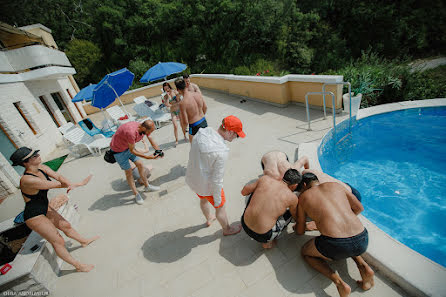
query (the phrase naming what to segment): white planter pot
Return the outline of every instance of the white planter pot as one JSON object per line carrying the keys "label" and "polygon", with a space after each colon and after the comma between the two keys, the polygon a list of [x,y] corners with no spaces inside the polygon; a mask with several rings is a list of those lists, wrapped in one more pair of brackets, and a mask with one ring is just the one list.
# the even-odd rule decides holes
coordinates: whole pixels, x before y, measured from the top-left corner
{"label": "white planter pot", "polygon": [[[351,108],[352,116],[355,116],[359,110],[362,97],[362,94],[360,93],[357,95],[355,97],[353,92],[350,94],[352,95],[351,100],[352,98],[352,104]],[[349,108],[350,100],[349,93],[347,93],[343,95],[343,99],[344,111],[345,112],[349,113]]]}

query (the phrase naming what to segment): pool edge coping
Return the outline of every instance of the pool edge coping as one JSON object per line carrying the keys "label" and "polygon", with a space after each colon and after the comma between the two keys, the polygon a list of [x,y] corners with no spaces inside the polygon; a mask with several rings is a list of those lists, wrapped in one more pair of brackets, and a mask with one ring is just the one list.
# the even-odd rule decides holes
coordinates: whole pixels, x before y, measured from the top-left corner
{"label": "pool edge coping", "polygon": [[[358,216],[370,233],[369,246],[364,258],[372,265],[378,269],[391,280],[397,284],[409,293],[418,296],[446,296],[446,268],[438,264],[396,240],[375,225],[362,215]],[[381,105],[359,110],[357,116],[357,120],[383,113],[400,110],[425,107],[446,106],[446,98],[406,101]],[[312,167],[321,169],[318,158],[317,150],[326,135],[333,131],[331,129],[322,137],[321,141],[299,145],[298,153],[299,157],[306,155],[311,159]]]}

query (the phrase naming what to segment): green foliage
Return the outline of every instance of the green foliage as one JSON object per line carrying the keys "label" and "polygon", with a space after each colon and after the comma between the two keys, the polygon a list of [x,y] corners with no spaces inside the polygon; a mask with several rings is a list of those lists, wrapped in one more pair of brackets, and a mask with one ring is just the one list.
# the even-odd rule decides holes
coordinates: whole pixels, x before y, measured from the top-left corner
{"label": "green foliage", "polygon": [[[187,64],[189,73],[233,73],[243,75],[282,75],[290,73],[303,74],[328,72],[341,73],[365,93],[365,105],[401,100],[402,96],[417,97],[420,91],[403,92],[410,77],[407,71],[396,65],[404,58],[446,53],[446,19],[444,15],[446,4],[443,0],[420,1],[412,0],[402,1],[362,0],[356,1],[334,0],[261,0],[104,0],[100,1],[44,0],[34,1],[3,1],[0,13],[0,19],[8,24],[20,26],[39,23],[49,27],[60,48],[67,52],[78,73],[75,77],[81,85],[96,82],[107,73],[128,66],[136,75],[135,81],[139,80],[143,68],[148,68],[159,62],[175,61]],[[92,45],[84,45],[80,47],[86,56],[86,62],[73,48],[72,40],[85,40],[97,45],[90,54],[87,49]],[[418,84],[424,79],[411,78]],[[100,52],[99,62],[96,55],[98,47]],[[369,48],[365,57],[362,52]],[[427,87],[436,85],[426,82]]]}
{"label": "green foliage", "polygon": [[73,39],[67,44],[67,48],[65,52],[71,63],[78,73],[74,76],[80,86],[84,87],[90,83],[97,81],[101,76],[101,72],[97,71],[99,62],[102,58],[102,54],[100,50],[96,45],[89,41],[85,40]]}
{"label": "green foliage", "polygon": [[416,100],[425,99],[442,98],[446,98],[446,66],[440,66],[440,67],[422,72],[416,72],[411,74],[408,79],[406,88],[404,91],[404,98],[407,100]]}
{"label": "green foliage", "polygon": [[[353,93],[363,93],[363,98],[361,102],[361,107],[366,107],[389,102],[401,101],[403,97],[403,85],[409,73],[408,68],[399,64],[398,61],[391,61],[381,58],[376,53],[368,52],[363,52],[361,57],[338,71],[330,71],[326,74],[336,74],[344,76],[344,81],[350,81]],[[344,87],[344,92],[347,92],[347,87]]]}

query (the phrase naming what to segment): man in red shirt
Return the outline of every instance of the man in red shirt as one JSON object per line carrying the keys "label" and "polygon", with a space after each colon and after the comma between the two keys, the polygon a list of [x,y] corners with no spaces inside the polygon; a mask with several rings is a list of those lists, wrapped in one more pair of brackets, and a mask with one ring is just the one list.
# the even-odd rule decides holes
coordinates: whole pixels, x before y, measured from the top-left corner
{"label": "man in red shirt", "polygon": [[159,147],[151,137],[150,134],[155,130],[155,126],[152,120],[147,120],[142,123],[134,122],[129,122],[121,125],[113,136],[110,146],[111,150],[114,152],[114,156],[121,169],[125,171],[126,179],[135,196],[135,200],[137,204],[143,204],[144,201],[141,196],[137,191],[134,180],[131,166],[129,160],[131,160],[137,167],[142,180],[145,186],[144,190],[145,192],[152,191],[156,191],[160,189],[158,186],[149,185],[145,174],[144,173],[144,166],[142,162],[138,157],[149,159],[155,159],[159,157],[159,155],[145,155],[143,151],[136,149],[135,144],[143,139],[144,135],[146,136],[154,149],[159,150]]}

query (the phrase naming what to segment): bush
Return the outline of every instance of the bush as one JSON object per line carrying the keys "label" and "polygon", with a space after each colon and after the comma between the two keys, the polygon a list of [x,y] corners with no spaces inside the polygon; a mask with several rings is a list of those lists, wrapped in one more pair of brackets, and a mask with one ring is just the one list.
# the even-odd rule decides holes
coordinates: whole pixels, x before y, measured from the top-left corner
{"label": "bush", "polygon": [[[404,100],[403,95],[403,89],[404,83],[407,78],[409,72],[407,66],[401,66],[398,60],[391,61],[381,58],[376,54],[369,51],[363,52],[361,58],[351,62],[349,65],[337,71],[330,71],[326,74],[335,74],[344,76],[344,81],[350,81],[353,93],[363,93],[363,98],[361,103],[361,107],[367,107],[392,102],[400,101]],[[347,87],[344,87],[344,92],[347,92]]]}
{"label": "bush", "polygon": [[404,91],[404,96],[405,100],[416,100],[425,99],[442,98],[446,98],[446,65],[422,72],[418,72],[412,73],[409,77],[407,81],[407,85]]}

